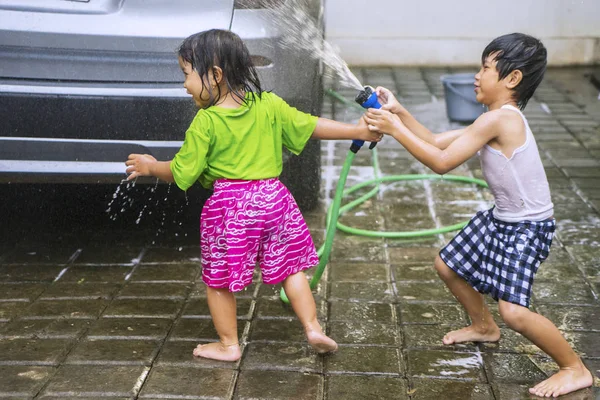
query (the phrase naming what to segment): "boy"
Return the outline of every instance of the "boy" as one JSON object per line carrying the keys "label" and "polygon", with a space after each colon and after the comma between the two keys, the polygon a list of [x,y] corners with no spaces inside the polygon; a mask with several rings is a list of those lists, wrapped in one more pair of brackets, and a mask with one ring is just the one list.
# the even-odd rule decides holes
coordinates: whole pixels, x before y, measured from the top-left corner
{"label": "boy", "polygon": [[532,395],[555,397],[593,385],[593,377],[556,327],[547,318],[528,310],[534,274],[548,255],[555,227],[549,187],[534,137],[522,112],[543,77],[546,67],[546,49],[540,41],[528,35],[514,33],[494,39],[483,51],[481,68],[474,81],[477,101],[487,106],[489,110],[468,127],[435,135],[413,118],[386,88],[377,88],[382,110],[369,109],[364,117],[370,129],[391,135],[417,159],[437,173],[444,174],[460,165],[479,152],[483,174],[495,199],[494,208],[476,214],[465,228],[454,237],[440,252],[434,263],[437,272],[470,316],[471,326],[445,334],[443,344],[470,342],[494,342],[500,339],[500,331],[485,303],[482,294],[489,294],[498,301],[500,315],[510,328],[520,333],[553,358],[560,368],[557,373],[529,390]]}

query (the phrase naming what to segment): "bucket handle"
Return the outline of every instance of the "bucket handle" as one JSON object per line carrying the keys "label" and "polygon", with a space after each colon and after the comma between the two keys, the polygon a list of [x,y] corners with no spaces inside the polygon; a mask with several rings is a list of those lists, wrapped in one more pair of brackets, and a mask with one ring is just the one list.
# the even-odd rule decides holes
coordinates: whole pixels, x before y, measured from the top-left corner
{"label": "bucket handle", "polygon": [[454,87],[452,85],[450,82],[447,81],[443,83],[452,91],[452,92],[460,97],[465,100],[471,103],[483,106],[483,105],[478,102],[475,100],[466,96],[459,91]]}

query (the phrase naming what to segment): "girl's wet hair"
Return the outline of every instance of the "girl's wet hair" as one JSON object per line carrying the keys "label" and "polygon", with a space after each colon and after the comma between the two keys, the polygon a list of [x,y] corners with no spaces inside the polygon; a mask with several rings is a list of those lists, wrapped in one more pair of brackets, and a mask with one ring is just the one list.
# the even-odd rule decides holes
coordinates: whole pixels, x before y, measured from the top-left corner
{"label": "girl's wet hair", "polygon": [[493,54],[493,59],[497,61],[496,68],[499,74],[499,79],[502,80],[514,70],[520,70],[523,76],[522,81],[514,88],[514,96],[519,108],[523,110],[531,97],[542,80],[546,69],[547,61],[547,51],[543,44],[537,39],[531,36],[520,33],[513,33],[498,37],[491,42],[484,50],[482,54],[482,64],[484,64],[486,59]]}
{"label": "girl's wet hair", "polygon": [[243,93],[251,93],[250,98],[253,102],[255,94],[260,98],[263,92],[258,75],[251,59],[249,51],[239,36],[233,32],[225,30],[213,29],[194,34],[185,39],[179,47],[178,54],[182,60],[189,63],[202,79],[203,86],[209,93],[211,106],[217,104],[222,95],[219,85],[215,94],[211,88],[205,86],[204,77],[211,73],[214,78],[214,67],[220,67],[223,72],[223,78],[228,90],[239,104],[247,104],[247,99]]}

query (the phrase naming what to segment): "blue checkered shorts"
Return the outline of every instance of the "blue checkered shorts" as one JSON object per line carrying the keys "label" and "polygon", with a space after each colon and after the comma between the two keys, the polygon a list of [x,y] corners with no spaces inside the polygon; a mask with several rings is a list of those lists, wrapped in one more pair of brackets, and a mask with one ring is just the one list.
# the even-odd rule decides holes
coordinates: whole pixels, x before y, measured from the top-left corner
{"label": "blue checkered shorts", "polygon": [[526,307],[530,305],[531,292],[534,276],[540,265],[548,256],[555,228],[555,219],[540,221],[525,221],[514,223],[504,222],[493,217],[492,209],[478,212],[470,221],[439,253],[446,265],[469,283],[474,289],[483,294],[490,294],[495,300],[499,299]]}

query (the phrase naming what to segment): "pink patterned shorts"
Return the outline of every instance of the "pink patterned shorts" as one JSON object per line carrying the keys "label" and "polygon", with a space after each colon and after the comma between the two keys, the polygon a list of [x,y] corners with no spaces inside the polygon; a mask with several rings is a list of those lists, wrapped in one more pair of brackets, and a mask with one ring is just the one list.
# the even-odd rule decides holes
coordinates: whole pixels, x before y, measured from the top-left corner
{"label": "pink patterned shorts", "polygon": [[214,193],[205,203],[201,216],[201,248],[203,281],[211,288],[228,288],[230,292],[240,291],[252,282],[255,265],[259,264],[264,284],[275,284],[298,272],[315,266],[319,261],[310,233],[296,203],[288,189],[276,178],[261,180],[236,180],[220,179],[214,182]]}

